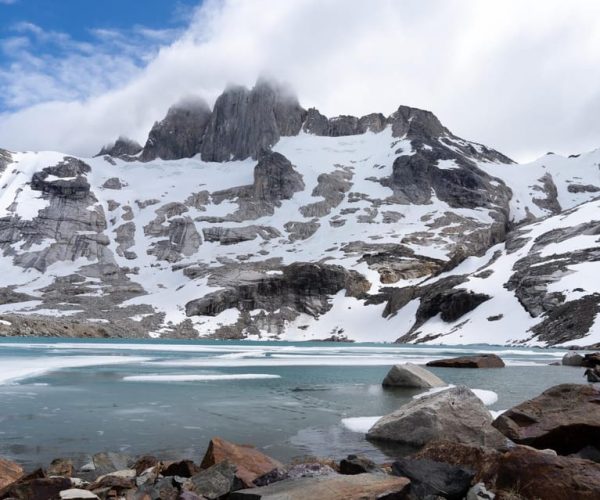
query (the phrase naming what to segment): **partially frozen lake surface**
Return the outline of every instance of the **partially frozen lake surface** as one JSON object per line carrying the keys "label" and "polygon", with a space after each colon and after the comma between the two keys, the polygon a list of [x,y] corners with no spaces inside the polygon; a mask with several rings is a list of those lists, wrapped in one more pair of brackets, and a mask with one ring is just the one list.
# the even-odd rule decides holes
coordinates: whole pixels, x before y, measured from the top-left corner
{"label": "partially frozen lake surface", "polygon": [[0,340],[0,454],[29,466],[44,464],[59,456],[82,457],[101,451],[118,451],[131,454],[153,453],[165,458],[186,456],[200,460],[211,437],[218,436],[240,443],[254,444],[272,456],[283,460],[305,455],[341,457],[349,453],[364,453],[380,461],[388,457],[364,439],[364,429],[372,423],[373,417],[389,413],[423,391],[407,390],[383,390],[380,384],[390,366],[402,362],[424,363],[433,359],[492,351],[506,360],[506,369],[431,369],[450,384],[463,384],[477,390],[492,412],[503,410],[558,383],[583,382],[582,369],[548,365],[561,359],[565,350],[479,346],[424,346],[389,344],[353,344],[309,342],[63,340],[26,338]]}

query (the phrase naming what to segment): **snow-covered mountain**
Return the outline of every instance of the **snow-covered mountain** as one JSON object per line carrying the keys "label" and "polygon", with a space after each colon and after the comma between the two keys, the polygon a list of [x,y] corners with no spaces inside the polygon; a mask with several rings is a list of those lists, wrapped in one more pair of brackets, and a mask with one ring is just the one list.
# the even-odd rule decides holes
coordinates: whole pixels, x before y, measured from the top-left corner
{"label": "snow-covered mountain", "polygon": [[587,345],[600,342],[600,327],[596,323],[600,292],[594,278],[599,234],[600,150],[570,158],[550,154],[530,164],[519,165],[492,149],[456,137],[430,112],[403,106],[387,117],[380,114],[327,118],[314,109],[305,110],[284,88],[262,80],[252,90],[231,86],[220,96],[212,110],[202,102],[187,100],[172,107],[165,118],[154,125],[143,148],[127,138],[105,147],[96,158],[76,158],[55,152],[0,152],[0,335],[105,336],[169,336],[304,340],[325,338],[391,342],[572,344]]}

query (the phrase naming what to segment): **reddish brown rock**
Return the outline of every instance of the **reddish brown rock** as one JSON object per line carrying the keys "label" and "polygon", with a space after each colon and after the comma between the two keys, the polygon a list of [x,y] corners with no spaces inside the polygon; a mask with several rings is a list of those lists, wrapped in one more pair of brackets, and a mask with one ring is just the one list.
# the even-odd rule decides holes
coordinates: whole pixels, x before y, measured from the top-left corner
{"label": "reddish brown rock", "polygon": [[237,476],[243,483],[247,487],[252,487],[255,479],[277,468],[281,468],[282,464],[262,453],[253,447],[246,445],[238,445],[219,438],[213,438],[210,442],[207,450],[201,464],[201,468],[205,469],[223,461],[227,461],[237,466]]}
{"label": "reddish brown rock", "polygon": [[500,368],[505,367],[503,360],[495,354],[481,354],[479,355],[467,356],[430,361],[425,366],[437,367],[460,368]]}
{"label": "reddish brown rock", "polygon": [[546,390],[539,396],[518,405],[499,416],[493,423],[495,427],[514,442],[528,445],[539,449],[550,448],[563,455],[575,453],[588,446],[600,449],[600,389],[589,385],[571,384],[562,384]]}
{"label": "reddish brown rock", "polygon": [[14,482],[22,476],[24,472],[21,466],[14,462],[0,458],[0,489],[5,487]]}
{"label": "reddish brown rock", "polygon": [[489,470],[486,485],[493,484],[492,490],[496,492],[498,500],[519,498],[553,500],[597,500],[600,496],[600,465],[587,460],[557,456],[524,447],[518,447],[502,455],[495,465]]}

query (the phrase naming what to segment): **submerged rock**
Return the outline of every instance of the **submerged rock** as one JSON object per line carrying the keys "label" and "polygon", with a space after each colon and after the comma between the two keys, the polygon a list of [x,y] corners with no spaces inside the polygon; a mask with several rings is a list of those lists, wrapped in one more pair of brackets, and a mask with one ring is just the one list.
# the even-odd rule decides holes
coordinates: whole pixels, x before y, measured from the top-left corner
{"label": "submerged rock", "polygon": [[398,365],[394,365],[387,374],[382,383],[383,387],[397,387],[420,388],[424,388],[443,387],[449,385],[426,369],[411,363],[405,363]]}
{"label": "submerged rock", "polygon": [[506,366],[500,357],[494,354],[481,354],[479,355],[458,357],[432,361],[428,362],[427,366],[437,367],[458,368],[501,368]]}
{"label": "submerged rock", "polygon": [[478,397],[466,386],[459,386],[419,398],[408,403],[377,421],[367,433],[367,439],[375,442],[394,443],[400,446],[419,448],[431,441],[445,439],[471,445],[501,447],[506,444],[506,439],[495,429],[491,426],[492,420],[489,412]]}

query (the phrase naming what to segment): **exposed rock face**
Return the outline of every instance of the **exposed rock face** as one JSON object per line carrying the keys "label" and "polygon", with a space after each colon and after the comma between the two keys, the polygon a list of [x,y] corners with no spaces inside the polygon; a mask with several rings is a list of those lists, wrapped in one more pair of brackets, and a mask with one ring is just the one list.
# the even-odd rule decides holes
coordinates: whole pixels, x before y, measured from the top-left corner
{"label": "exposed rock face", "polygon": [[447,385],[444,381],[429,371],[417,365],[410,363],[405,363],[400,365],[394,365],[387,374],[382,383],[383,387],[399,387],[424,388],[443,387]]}
{"label": "exposed rock face", "polygon": [[600,187],[593,185],[588,184],[584,185],[580,184],[570,184],[567,189],[571,193],[593,193],[600,192]]}
{"label": "exposed rock face", "polygon": [[480,400],[465,386],[457,386],[444,391],[422,397],[406,404],[399,409],[377,421],[367,434],[367,439],[376,442],[393,443],[417,448],[435,440],[446,439],[472,445],[498,447],[504,446],[506,441],[491,425],[492,419],[488,411]]}
{"label": "exposed rock face", "polygon": [[494,426],[513,441],[542,449],[550,448],[561,454],[575,453],[589,445],[600,449],[600,392],[598,388],[587,385],[563,384],[548,389],[539,396],[514,407],[501,415],[494,422]]}
{"label": "exposed rock face", "polygon": [[150,132],[142,153],[140,157],[142,161],[149,161],[158,158],[168,160],[192,157],[201,151],[204,133],[211,116],[210,109],[203,100],[196,99],[192,100],[187,99],[170,108],[165,118],[161,122],[156,122]]}
{"label": "exposed rock face", "polygon": [[55,166],[45,168],[39,172],[34,173],[31,182],[31,189],[37,191],[63,198],[76,199],[83,199],[90,194],[90,186],[84,175],[91,171],[90,167],[82,161],[71,157],[65,157],[64,160]]}
{"label": "exposed rock face", "polygon": [[545,198],[533,198],[532,200],[536,205],[552,214],[556,214],[561,213],[562,209],[558,200],[558,191],[551,174],[547,173],[537,180],[542,183],[542,186],[535,185],[532,189],[536,191],[540,191],[545,194]]}
{"label": "exposed rock face", "polygon": [[202,159],[206,161],[216,161],[241,160],[250,157],[257,159],[261,153],[270,149],[283,136],[295,135],[299,132],[306,113],[287,90],[266,81],[259,81],[251,91],[243,87],[230,87],[217,99],[203,138],[201,151]]}
{"label": "exposed rock face", "polygon": [[238,222],[255,219],[267,215],[272,215],[276,207],[280,207],[283,200],[291,199],[295,193],[304,189],[304,183],[302,177],[294,168],[290,161],[279,153],[265,152],[261,157],[254,169],[253,184],[246,186],[241,186],[212,193],[212,199],[218,204],[225,200],[235,199],[239,207],[237,211],[228,216],[225,220]]}
{"label": "exposed rock face", "polygon": [[222,245],[232,245],[246,241],[250,241],[260,237],[264,240],[267,240],[281,236],[280,232],[274,228],[266,226],[261,226],[252,225],[236,228],[212,227],[203,229],[204,240],[208,242],[218,242]]}
{"label": "exposed rock face", "polygon": [[237,466],[236,475],[242,482],[245,487],[252,487],[255,480],[259,477],[272,471],[283,467],[281,463],[265,455],[253,447],[234,444],[219,438],[213,438],[210,442],[206,453],[200,466],[204,469],[225,461]]}
{"label": "exposed rock face", "polygon": [[359,475],[336,475],[313,478],[290,479],[274,483],[268,486],[238,491],[229,496],[230,500],[274,500],[280,498],[288,500],[324,499],[333,500],[357,500],[385,498],[402,498],[408,491],[410,481],[404,478],[375,474],[361,474]]}
{"label": "exposed rock face", "polygon": [[3,173],[6,168],[12,161],[12,156],[10,152],[4,149],[0,149],[0,174]]}
{"label": "exposed rock face", "polygon": [[493,354],[480,354],[482,355],[467,356],[431,361],[427,363],[427,366],[437,367],[458,368],[500,368],[505,367],[505,365],[501,358]]}
{"label": "exposed rock face", "polygon": [[96,156],[103,156],[107,155],[116,158],[122,159],[126,161],[130,161],[143,150],[142,146],[135,141],[125,137],[121,136],[111,145],[104,146]]}
{"label": "exposed rock face", "polygon": [[209,294],[202,298],[186,303],[186,312],[188,316],[199,315],[214,316],[227,309],[235,307],[242,311],[261,309],[272,311],[286,307],[293,307],[294,310],[314,316],[321,314],[331,307],[328,297],[346,288],[346,294],[350,296],[359,296],[367,291],[370,285],[362,276],[353,271],[348,271],[340,266],[308,263],[295,263],[281,269],[281,275],[252,277],[245,283],[240,280],[238,285]]}

